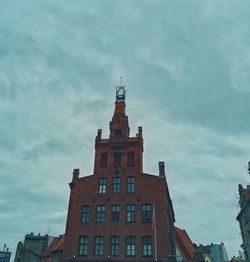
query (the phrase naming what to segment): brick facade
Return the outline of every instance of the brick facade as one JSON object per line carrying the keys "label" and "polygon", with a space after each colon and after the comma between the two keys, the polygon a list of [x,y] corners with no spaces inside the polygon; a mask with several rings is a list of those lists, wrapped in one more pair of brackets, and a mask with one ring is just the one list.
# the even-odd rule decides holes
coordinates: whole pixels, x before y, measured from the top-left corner
{"label": "brick facade", "polygon": [[[157,261],[171,261],[175,259],[174,214],[165,175],[164,162],[159,162],[159,176],[143,173],[143,147],[142,128],[138,127],[138,132],[135,137],[130,137],[128,118],[125,112],[125,91],[121,97],[117,94],[114,113],[110,125],[110,135],[107,139],[102,138],[102,131],[98,130],[95,143],[94,175],[79,177],[79,170],[75,168],[70,186],[71,188],[62,261]],[[119,212],[112,212],[112,210],[119,210]],[[155,209],[155,217],[153,214]]]}

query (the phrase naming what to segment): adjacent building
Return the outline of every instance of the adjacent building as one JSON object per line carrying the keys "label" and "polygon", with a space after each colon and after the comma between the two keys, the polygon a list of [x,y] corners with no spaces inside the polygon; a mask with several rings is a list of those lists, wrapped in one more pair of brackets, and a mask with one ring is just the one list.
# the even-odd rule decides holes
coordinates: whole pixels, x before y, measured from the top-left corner
{"label": "adjacent building", "polygon": [[[239,193],[239,199],[240,211],[236,218],[238,220],[240,227],[242,239],[243,242],[242,247],[244,251],[245,259],[248,262],[250,262],[250,185],[248,185],[245,189],[240,183],[238,187]],[[250,174],[250,162],[248,162],[248,171]]]}
{"label": "adjacent building", "polygon": [[210,246],[210,250],[211,260],[213,262],[227,262],[229,260],[228,257],[227,252],[225,246],[223,242],[219,243],[221,244],[213,244],[213,242]]}
{"label": "adjacent building", "polygon": [[41,256],[43,251],[46,250],[54,238],[50,236],[47,235],[47,234],[43,236],[39,234],[38,235],[34,235],[34,233],[30,233],[25,236],[24,242],[19,242],[17,246],[14,262],[40,262],[41,260]]}
{"label": "adjacent building", "polygon": [[204,245],[202,244],[198,245],[194,244],[195,249],[194,258],[194,262],[211,262],[210,250],[210,246],[208,245]]}
{"label": "adjacent building", "polygon": [[114,113],[109,125],[110,133],[108,138],[102,138],[102,129],[98,130],[95,142],[94,170],[92,175],[80,177],[80,170],[75,168],[70,186],[70,195],[62,261],[148,261],[175,261],[176,256],[174,226],[175,219],[174,212],[166,180],[164,162],[159,162],[159,175],[146,174],[143,169],[143,129],[139,127],[136,136],[130,136],[129,122],[125,110],[125,86],[118,86],[116,90],[116,97]]}
{"label": "adjacent building", "polygon": [[194,261],[221,262],[226,262],[228,261],[228,257],[227,252],[225,246],[223,242],[219,243],[221,244],[216,244],[212,243],[209,245],[195,245],[196,251],[194,254]]}
{"label": "adjacent building", "polygon": [[4,244],[4,247],[2,251],[0,251],[0,262],[8,262],[10,261],[11,253],[11,251],[10,253],[8,246],[6,249],[6,244]]}

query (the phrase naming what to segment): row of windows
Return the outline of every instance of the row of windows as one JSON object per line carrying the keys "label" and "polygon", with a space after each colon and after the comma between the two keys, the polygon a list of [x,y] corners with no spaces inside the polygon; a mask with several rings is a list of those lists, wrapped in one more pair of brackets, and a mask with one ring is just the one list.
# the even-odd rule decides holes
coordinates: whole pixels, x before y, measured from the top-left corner
{"label": "row of windows", "polygon": [[[102,177],[103,178],[99,178],[99,182],[98,191],[99,194],[105,194],[107,191],[107,179]],[[131,193],[135,192],[135,177],[131,176],[129,177],[127,177],[127,192]],[[112,192],[115,193],[120,193],[120,177],[114,177],[112,181]]]}
{"label": "row of windows", "polygon": [[[122,153],[120,152],[115,152],[113,155],[113,167],[118,168],[116,167],[121,167],[122,159]],[[133,152],[128,152],[127,155],[127,166],[130,167],[134,167],[135,165],[135,153]],[[104,168],[108,167],[108,155],[110,155],[106,152],[102,153],[101,154],[100,163],[100,167]]]}
{"label": "row of windows", "polygon": [[[135,256],[136,254],[136,237],[134,236],[127,236],[126,239],[126,251],[125,249],[126,256]],[[145,256],[152,256],[152,237],[150,236],[143,236],[142,239],[142,255]],[[94,239],[94,255],[97,256],[103,256],[104,254],[104,237],[102,236],[96,236]],[[119,236],[111,236],[110,241],[110,256],[119,256],[119,250],[120,240]],[[79,241],[79,255],[83,256],[87,256],[88,254],[89,238],[88,236],[80,236]]]}
{"label": "row of windows", "polygon": [[[151,204],[144,204],[142,205],[141,206],[141,218],[143,223],[150,223],[151,221],[152,215],[152,211]],[[128,204],[126,207],[126,222],[132,223],[135,222],[136,206],[133,204]],[[99,223],[104,223],[106,206],[104,205],[97,205],[96,208],[96,222]],[[120,219],[120,205],[112,205],[111,212],[111,219],[112,223],[119,223]],[[85,224],[90,222],[90,218],[91,208],[90,206],[83,206],[82,209],[82,217],[81,221]]]}

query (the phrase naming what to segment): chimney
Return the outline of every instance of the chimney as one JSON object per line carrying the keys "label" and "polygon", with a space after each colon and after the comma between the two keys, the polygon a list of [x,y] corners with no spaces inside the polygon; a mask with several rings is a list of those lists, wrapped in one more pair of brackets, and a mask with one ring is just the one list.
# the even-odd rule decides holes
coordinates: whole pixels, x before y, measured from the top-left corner
{"label": "chimney", "polygon": [[250,160],[248,163],[248,172],[250,175]]}
{"label": "chimney", "polygon": [[98,129],[97,133],[96,140],[100,140],[102,135],[102,129]]}
{"label": "chimney", "polygon": [[165,163],[164,162],[160,162],[158,163],[159,167],[159,177],[161,178],[165,178]]}
{"label": "chimney", "polygon": [[78,179],[79,177],[79,172],[80,174],[79,169],[74,169],[73,172],[73,176],[72,180],[74,181]]}
{"label": "chimney", "polygon": [[136,136],[138,137],[142,137],[142,127],[140,127],[142,126],[138,127],[138,132]]}

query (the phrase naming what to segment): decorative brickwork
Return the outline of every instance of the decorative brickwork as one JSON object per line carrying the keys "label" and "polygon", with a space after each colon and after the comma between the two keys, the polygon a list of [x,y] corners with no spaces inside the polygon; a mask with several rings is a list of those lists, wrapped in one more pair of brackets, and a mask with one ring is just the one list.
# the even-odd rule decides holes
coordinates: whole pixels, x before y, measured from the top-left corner
{"label": "decorative brickwork", "polygon": [[[70,188],[71,188],[62,261],[162,261],[173,260],[175,256],[174,221],[174,213],[165,176],[164,162],[159,163],[159,176],[143,173],[143,147],[142,128],[138,127],[138,134],[134,137],[130,137],[128,118],[125,113],[125,92],[124,96],[120,94],[115,103],[115,108],[110,127],[110,138],[102,138],[102,130],[98,130],[95,143],[94,173],[89,176],[79,177],[79,170],[75,168]],[[153,219],[153,207],[156,214]]]}

